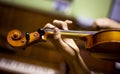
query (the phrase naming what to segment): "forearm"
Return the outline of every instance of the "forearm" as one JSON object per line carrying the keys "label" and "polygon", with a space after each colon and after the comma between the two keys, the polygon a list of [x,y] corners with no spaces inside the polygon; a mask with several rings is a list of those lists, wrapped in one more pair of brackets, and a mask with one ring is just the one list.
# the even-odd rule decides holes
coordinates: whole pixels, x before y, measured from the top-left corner
{"label": "forearm", "polygon": [[[79,51],[75,51],[79,49],[74,49],[74,47],[70,48],[72,47],[70,46],[63,41],[61,39],[60,41],[55,41],[56,46],[58,47],[56,48],[60,50],[57,50],[60,52],[65,60],[68,64],[70,68],[74,73],[75,74],[90,74],[90,72],[83,60],[80,55],[81,54],[77,52]],[[71,50],[73,51],[68,51]],[[71,41],[71,40],[70,39],[70,41]],[[70,42],[69,41],[69,43],[70,43]],[[74,43],[73,42],[73,44],[74,44]],[[75,46],[75,48],[76,48],[76,47]],[[57,44],[56,43],[57,42]]]}
{"label": "forearm", "polygon": [[120,29],[120,23],[118,23],[111,25],[110,28],[113,28]]}
{"label": "forearm", "polygon": [[120,29],[120,23],[117,22],[111,19],[107,18],[99,18],[101,19],[96,19],[93,24],[93,28],[95,29],[96,28],[100,28],[103,29],[101,28],[114,29]]}

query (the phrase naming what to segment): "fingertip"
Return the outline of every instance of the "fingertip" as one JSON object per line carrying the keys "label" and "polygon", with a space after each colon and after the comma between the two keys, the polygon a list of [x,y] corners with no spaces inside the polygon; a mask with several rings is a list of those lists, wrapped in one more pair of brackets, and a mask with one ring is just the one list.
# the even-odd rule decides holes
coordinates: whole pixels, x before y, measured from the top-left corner
{"label": "fingertip", "polygon": [[58,34],[59,32],[59,30],[56,26],[54,29],[55,34]]}
{"label": "fingertip", "polygon": [[53,28],[56,27],[51,24],[52,23],[47,23],[43,28]]}
{"label": "fingertip", "polygon": [[62,27],[60,25],[64,24],[66,22],[64,22],[60,20],[53,20],[53,24],[59,27]]}
{"label": "fingertip", "polygon": [[70,20],[66,20],[64,21],[68,24],[72,24],[73,22]]}
{"label": "fingertip", "polygon": [[59,21],[55,19],[54,21],[53,19],[53,23],[55,23]]}
{"label": "fingertip", "polygon": [[59,28],[55,27],[54,30],[54,39],[56,40],[60,40],[61,38],[61,36]]}
{"label": "fingertip", "polygon": [[59,24],[64,23],[64,21],[58,20],[53,20],[54,25],[55,24]]}
{"label": "fingertip", "polygon": [[47,26],[52,25],[51,23],[48,23],[46,24]]}

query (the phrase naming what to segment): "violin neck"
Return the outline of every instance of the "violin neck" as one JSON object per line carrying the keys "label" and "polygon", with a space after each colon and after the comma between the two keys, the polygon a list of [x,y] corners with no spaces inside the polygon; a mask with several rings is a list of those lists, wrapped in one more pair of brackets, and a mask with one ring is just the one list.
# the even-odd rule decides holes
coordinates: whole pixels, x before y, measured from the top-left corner
{"label": "violin neck", "polygon": [[[67,38],[83,38],[89,35],[92,35],[98,32],[99,31],[82,31],[68,30],[60,30],[62,37]],[[45,30],[48,34],[53,35],[54,33],[52,29],[49,29]]]}

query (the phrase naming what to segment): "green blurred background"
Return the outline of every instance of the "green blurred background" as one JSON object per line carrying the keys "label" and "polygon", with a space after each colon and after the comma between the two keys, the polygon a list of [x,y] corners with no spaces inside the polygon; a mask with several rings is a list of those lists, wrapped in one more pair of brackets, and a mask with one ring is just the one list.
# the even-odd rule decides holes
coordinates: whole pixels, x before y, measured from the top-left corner
{"label": "green blurred background", "polygon": [[[82,16],[91,18],[95,19],[96,18],[104,17],[108,17],[110,12],[112,1],[113,0],[65,0],[70,2],[69,5],[70,3],[69,7],[69,10],[64,13],[65,15],[76,17],[77,16]],[[5,2],[11,4],[13,4],[26,7],[28,8],[32,8],[36,9],[40,10],[38,9],[43,10],[49,12],[57,13],[59,12],[55,10],[54,7],[55,1],[58,1],[56,0],[33,0],[35,1],[31,0],[0,0],[0,1]],[[59,13],[62,14],[63,14],[63,13]]]}

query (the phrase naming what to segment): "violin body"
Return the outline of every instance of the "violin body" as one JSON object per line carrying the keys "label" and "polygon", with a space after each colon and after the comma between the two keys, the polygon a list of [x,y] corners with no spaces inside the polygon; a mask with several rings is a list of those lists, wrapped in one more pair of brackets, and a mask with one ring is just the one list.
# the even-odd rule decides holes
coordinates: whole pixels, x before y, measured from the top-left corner
{"label": "violin body", "polygon": [[101,31],[91,36],[88,36],[87,38],[86,47],[91,53],[91,55],[97,58],[105,59],[112,60],[110,59],[115,60],[120,60],[120,30],[103,30],[105,31]]}
{"label": "violin body", "polygon": [[[94,32],[94,31],[89,32],[90,33],[92,34],[88,34],[88,32],[87,30],[87,32],[85,31],[81,32],[81,30],[78,34],[78,30],[76,34],[76,31],[72,32],[69,33],[69,29],[68,31],[61,31],[61,33],[62,37],[75,38],[84,39],[82,38],[86,39],[85,49],[86,48],[89,52],[90,50],[91,55],[97,58],[106,59],[112,59],[112,60],[117,58],[118,59],[120,58],[120,54],[119,56],[120,50],[120,30],[108,30],[98,31]],[[23,47],[28,45],[37,41],[44,40],[46,40],[48,36],[49,35],[53,35],[54,33],[53,31],[45,30],[46,31],[41,30],[39,31],[33,32],[27,35],[22,37],[21,32],[18,30],[13,30],[9,32],[7,38],[8,43],[12,46],[15,47]]]}

